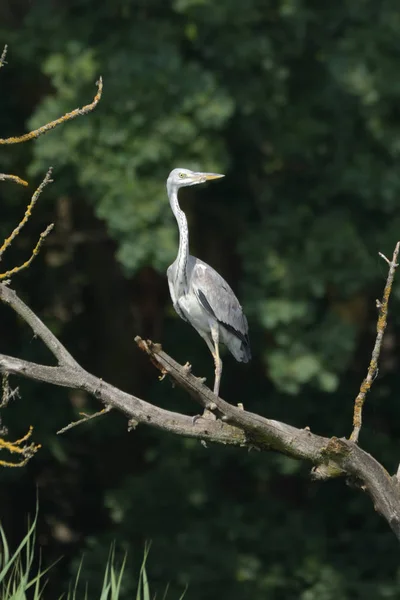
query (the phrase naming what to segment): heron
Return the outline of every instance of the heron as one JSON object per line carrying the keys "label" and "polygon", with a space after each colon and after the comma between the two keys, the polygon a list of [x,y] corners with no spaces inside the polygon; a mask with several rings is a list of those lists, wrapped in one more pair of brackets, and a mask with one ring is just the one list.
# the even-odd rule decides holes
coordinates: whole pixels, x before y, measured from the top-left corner
{"label": "heron", "polygon": [[191,324],[205,341],[214,359],[215,369],[214,394],[219,395],[222,366],[218,345],[223,342],[237,361],[247,363],[251,358],[247,319],[237,298],[228,283],[210,266],[201,260],[189,254],[189,233],[186,215],[181,209],[178,200],[178,190],[183,187],[195,185],[225,177],[219,173],[196,172],[183,168],[174,168],[168,176],[166,187],[171,208],[179,227],[179,247],[176,259],[168,268],[167,273],[170,294],[175,310],[180,317]]}

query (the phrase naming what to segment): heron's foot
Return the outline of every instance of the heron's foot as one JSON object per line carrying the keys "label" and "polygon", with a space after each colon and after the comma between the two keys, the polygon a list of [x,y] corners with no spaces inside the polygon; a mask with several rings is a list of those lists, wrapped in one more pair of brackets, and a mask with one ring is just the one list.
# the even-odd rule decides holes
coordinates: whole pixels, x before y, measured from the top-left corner
{"label": "heron's foot", "polygon": [[139,423],[138,421],[132,418],[128,422],[128,432],[135,430]]}
{"label": "heron's foot", "polygon": [[192,367],[192,365],[188,362],[187,361],[185,365],[183,365],[183,369],[185,372],[187,374],[191,373]]}
{"label": "heron's foot", "polygon": [[201,384],[205,384],[206,380],[206,377],[200,377],[196,378]]}
{"label": "heron's foot", "polygon": [[244,407],[243,403],[238,403],[237,406],[239,409],[244,411]]}
{"label": "heron's foot", "polygon": [[210,403],[201,415],[196,415],[192,418],[192,422],[194,426],[198,419],[214,420],[218,419],[217,418],[215,414],[211,412],[217,408],[215,404],[214,403]]}

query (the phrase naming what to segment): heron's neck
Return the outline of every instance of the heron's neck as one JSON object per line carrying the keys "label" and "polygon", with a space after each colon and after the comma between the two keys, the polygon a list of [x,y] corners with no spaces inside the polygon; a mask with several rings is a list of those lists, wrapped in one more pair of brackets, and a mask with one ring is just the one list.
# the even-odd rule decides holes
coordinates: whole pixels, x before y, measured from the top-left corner
{"label": "heron's neck", "polygon": [[177,265],[175,277],[176,278],[175,282],[178,287],[183,291],[187,289],[188,281],[188,276],[187,271],[189,252],[189,235],[187,221],[185,213],[180,208],[177,195],[177,189],[169,190],[169,198],[171,207],[177,221],[179,230],[179,247],[176,261]]}

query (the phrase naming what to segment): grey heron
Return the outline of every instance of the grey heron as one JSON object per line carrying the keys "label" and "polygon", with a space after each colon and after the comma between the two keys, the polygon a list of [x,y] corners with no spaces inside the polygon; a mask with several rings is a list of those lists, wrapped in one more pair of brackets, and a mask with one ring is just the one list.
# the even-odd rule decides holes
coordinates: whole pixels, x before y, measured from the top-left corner
{"label": "grey heron", "polygon": [[189,234],[186,216],[179,206],[178,197],[178,190],[182,187],[195,185],[220,178],[225,175],[213,173],[194,172],[183,168],[175,168],[169,175],[166,186],[170,204],[178,224],[179,232],[179,248],[177,257],[167,270],[169,289],[174,308],[180,317],[191,324],[205,341],[213,356],[215,365],[215,374],[214,393],[218,396],[222,369],[222,363],[219,352],[219,342],[225,344],[237,361],[247,363],[251,358],[247,319],[237,298],[227,282],[210,266],[201,260],[189,254]]}

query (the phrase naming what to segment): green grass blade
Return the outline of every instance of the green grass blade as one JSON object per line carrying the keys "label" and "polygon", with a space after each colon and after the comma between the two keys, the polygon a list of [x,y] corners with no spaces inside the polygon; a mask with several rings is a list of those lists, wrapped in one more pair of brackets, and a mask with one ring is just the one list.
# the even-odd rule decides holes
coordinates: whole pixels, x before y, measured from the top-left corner
{"label": "green grass blade", "polygon": [[167,595],[169,590],[169,582],[166,586],[163,596],[162,600],[166,600]]}
{"label": "green grass blade", "polygon": [[1,543],[2,549],[1,562],[1,566],[2,566],[8,563],[10,559],[10,556],[9,549],[5,533],[2,526],[0,526]]}
{"label": "green grass blade", "polygon": [[119,596],[122,582],[123,575],[125,570],[127,558],[127,553],[125,553],[123,561],[121,565],[116,586],[116,598],[120,597]]}
{"label": "green grass blade", "polygon": [[179,600],[183,600],[184,596],[185,596],[188,589],[188,585],[187,583],[183,592],[179,598]]}
{"label": "green grass blade", "polygon": [[31,537],[35,535],[35,531],[37,518],[37,513],[33,522],[27,533],[19,545],[14,553],[8,561],[3,567],[0,573],[0,582],[2,582],[5,576],[11,568],[16,562],[20,556],[24,547],[28,544]]}
{"label": "green grass blade", "polygon": [[150,592],[148,579],[146,569],[146,564],[147,560],[150,550],[151,546],[151,542],[146,542],[144,552],[142,563],[140,570],[139,576],[138,587],[136,596],[136,600],[150,600]]}

